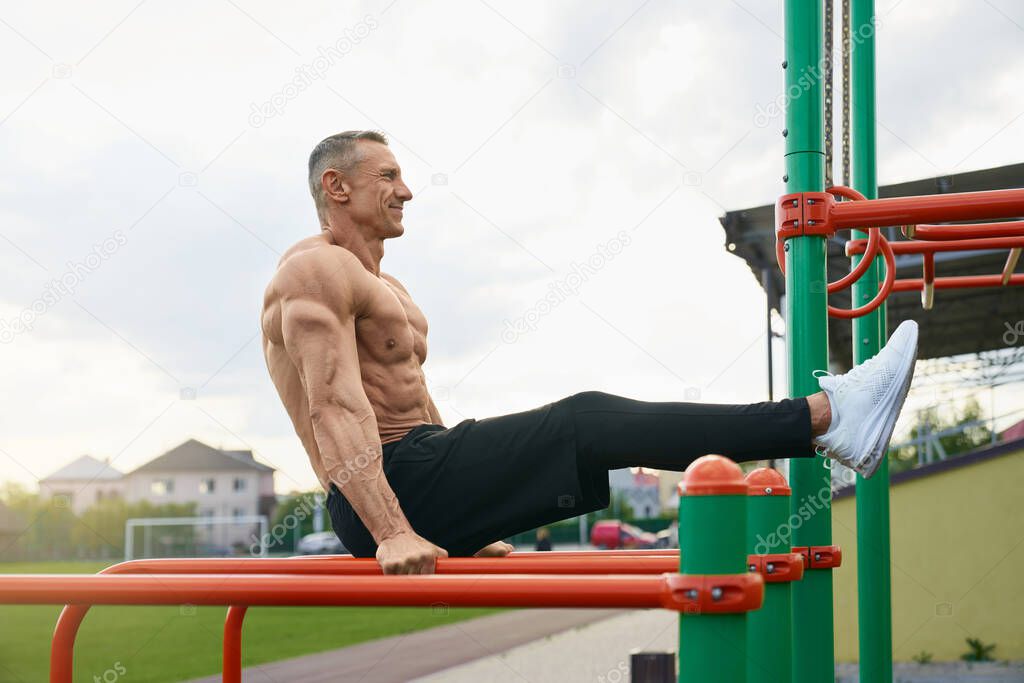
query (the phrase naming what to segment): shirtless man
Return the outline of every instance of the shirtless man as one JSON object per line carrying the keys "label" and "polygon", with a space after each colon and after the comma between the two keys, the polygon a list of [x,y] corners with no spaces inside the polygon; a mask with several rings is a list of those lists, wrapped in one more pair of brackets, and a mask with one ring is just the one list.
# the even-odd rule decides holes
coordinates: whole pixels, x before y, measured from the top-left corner
{"label": "shirtless man", "polygon": [[511,549],[504,537],[608,506],[608,470],[629,466],[682,470],[698,456],[714,451],[742,461],[827,455],[870,477],[882,459],[909,387],[916,355],[917,327],[909,321],[900,326],[879,355],[845,375],[820,377],[821,391],[809,397],[747,405],[642,402],[598,392],[583,392],[527,412],[480,420],[466,420],[447,430],[428,392],[422,368],[427,356],[427,320],[400,282],[380,269],[385,240],[403,235],[403,209],[412,196],[382,133],[351,131],[328,137],[317,145],[309,159],[309,183],[322,231],[288,249],[266,291],[262,316],[263,347],[270,374],[327,498],[334,529],[351,553],[376,557],[386,573],[431,573],[436,558],[452,555],[506,555]]}

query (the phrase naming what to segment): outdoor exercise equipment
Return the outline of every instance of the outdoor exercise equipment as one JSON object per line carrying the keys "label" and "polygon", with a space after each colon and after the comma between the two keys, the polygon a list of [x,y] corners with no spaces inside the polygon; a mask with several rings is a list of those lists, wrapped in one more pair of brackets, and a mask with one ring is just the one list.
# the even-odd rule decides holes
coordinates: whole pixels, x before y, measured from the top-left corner
{"label": "outdoor exercise equipment", "polygon": [[[680,487],[679,551],[622,551],[516,554],[506,558],[455,558],[438,560],[434,576],[382,576],[375,561],[344,557],[265,559],[142,559],[110,567],[97,575],[0,575],[0,604],[65,604],[52,640],[50,682],[71,683],[75,635],[90,605],[202,604],[228,606],[224,635],[224,682],[241,680],[241,628],[249,605],[429,605],[517,607],[653,607],[680,613],[679,681],[702,683],[756,681],[816,683],[834,678],[832,576],[843,555],[831,541],[831,476],[816,458],[791,460],[789,485],[777,471],[757,470],[744,479],[740,468],[726,458],[709,454],[691,464]],[[785,192],[776,205],[777,256],[786,278],[787,344],[791,395],[805,396],[819,391],[813,372],[827,369],[827,314],[853,320],[856,364],[876,354],[886,340],[885,301],[893,292],[921,291],[925,308],[931,307],[936,289],[1022,285],[1024,275],[1014,274],[1024,243],[1024,189],[878,199],[875,157],[874,0],[843,0],[843,177],[851,186],[831,185],[831,82],[824,97],[822,78],[808,78],[823,63],[830,82],[831,47],[823,49],[823,23],[831,36],[831,0],[797,0],[784,0],[786,93],[790,95],[786,108]],[[888,467],[885,459],[873,479],[856,481],[861,681],[892,682]],[[942,251],[1008,249],[1001,274],[937,277],[934,254]],[[825,242],[841,230],[855,231],[845,248],[853,269],[836,283],[827,283]],[[922,278],[897,279],[895,255],[921,254]],[[829,308],[827,295],[853,286],[853,309]],[[901,227],[905,240],[889,242],[881,228]],[[1005,220],[954,226],[952,222]]]}
{"label": "outdoor exercise equipment", "polygon": [[[790,387],[793,396],[806,396],[819,390],[812,372],[828,369],[827,315],[853,319],[854,363],[861,363],[879,352],[887,336],[885,298],[894,292],[920,291],[925,309],[933,306],[935,289],[1022,285],[1024,275],[1013,275],[1023,244],[1020,220],[976,225],[933,225],[939,223],[1020,219],[1024,214],[1024,189],[877,199],[875,95],[875,8],[873,0],[843,0],[843,176],[850,179],[847,148],[852,150],[852,187],[831,186],[831,113],[824,115],[822,105],[832,103],[819,77],[821,65],[832,63],[831,50],[824,52],[822,3],[808,0],[785,0],[786,152],[786,192],[776,203],[777,254],[786,276],[786,312]],[[857,479],[859,664],[861,681],[892,683],[892,661],[888,460],[884,460],[871,480]],[[832,578],[828,571],[811,571],[793,589],[793,681],[817,683],[834,677]],[[933,253],[946,249],[1009,249],[1002,273],[982,276],[937,277]],[[792,512],[830,485],[830,472],[811,459],[791,461]],[[841,230],[854,229],[854,239],[846,245],[854,267],[849,275],[827,286],[825,242]],[[793,532],[797,546],[830,545],[831,521],[826,500],[826,514],[817,514]],[[922,278],[901,279],[895,277],[895,254],[922,254]],[[827,306],[827,295],[852,284],[852,310],[842,310]],[[888,242],[882,227],[902,227],[908,242]],[[883,259],[886,277],[879,278]]]}
{"label": "outdoor exercise equipment", "polygon": [[[248,606],[277,605],[356,605],[546,607],[658,607],[680,612],[684,647],[692,651],[680,668],[680,681],[744,681],[747,660],[735,654],[753,634],[748,634],[746,614],[761,607],[766,585],[799,579],[806,559],[798,552],[746,553],[748,490],[765,496],[764,481],[782,491],[781,475],[759,472],[753,488],[743,479],[740,468],[726,458],[711,455],[696,460],[687,471],[680,496],[680,529],[686,528],[682,552],[663,550],[514,554],[506,558],[448,558],[437,560],[435,576],[382,576],[376,561],[348,556],[269,559],[147,559],[124,562],[95,575],[0,575],[0,604],[65,604],[52,641],[50,681],[61,683],[72,681],[74,638],[90,604],[143,605],[178,604],[230,606],[225,620],[223,680],[230,683],[241,681],[241,627]],[[735,661],[730,667],[703,665],[698,654],[712,646]],[[709,515],[725,525],[706,523]]]}

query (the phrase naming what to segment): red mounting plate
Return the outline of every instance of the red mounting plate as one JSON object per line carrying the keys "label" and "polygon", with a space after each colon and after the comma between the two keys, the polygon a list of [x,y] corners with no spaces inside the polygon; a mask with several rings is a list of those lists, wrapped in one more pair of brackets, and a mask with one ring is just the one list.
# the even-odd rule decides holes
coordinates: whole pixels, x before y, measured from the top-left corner
{"label": "red mounting plate", "polygon": [[833,236],[835,232],[831,225],[831,212],[836,202],[834,196],[825,192],[806,192],[783,195],[776,202],[776,234],[779,241],[793,236],[816,235]]}
{"label": "red mounting plate", "polygon": [[794,552],[790,553],[762,554],[748,554],[748,570],[753,573],[760,573],[766,583],[778,583],[796,581],[803,578],[805,559],[801,553]]}
{"label": "red mounting plate", "polygon": [[741,613],[758,609],[762,606],[764,591],[764,582],[760,574],[754,573],[740,574],[708,575],[673,574],[667,575],[673,604],[677,610],[687,615]]}
{"label": "red mounting plate", "polygon": [[793,547],[791,552],[798,553],[803,556],[804,560],[805,569],[832,569],[841,566],[842,560],[842,555],[841,548],[836,545],[827,546]]}

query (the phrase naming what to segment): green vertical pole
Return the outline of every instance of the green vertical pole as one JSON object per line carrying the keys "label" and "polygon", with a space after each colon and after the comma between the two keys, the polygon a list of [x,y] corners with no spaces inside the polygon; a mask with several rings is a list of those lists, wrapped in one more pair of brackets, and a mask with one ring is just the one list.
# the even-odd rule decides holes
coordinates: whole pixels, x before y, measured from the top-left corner
{"label": "green vertical pole", "polygon": [[[858,550],[857,554],[860,681],[874,683],[892,683],[889,491],[888,460],[886,456],[872,479],[857,478],[856,495]],[[874,0],[851,0],[851,111],[852,177],[853,187],[869,199],[877,198],[875,94]],[[853,321],[853,361],[860,364],[877,353],[887,337],[885,304],[878,309]],[[879,255],[865,274],[853,287],[853,305],[864,305],[877,293],[884,260]],[[867,237],[866,233],[856,230],[854,237]],[[855,257],[854,264],[862,257]]]}
{"label": "green vertical pole", "polygon": [[[786,186],[789,193],[823,190],[824,177],[822,64],[823,10],[821,0],[785,0],[784,11],[785,34],[786,136]],[[789,385],[791,396],[807,396],[820,390],[812,371],[828,369],[825,238],[821,236],[800,236],[786,240],[786,308]],[[800,683],[818,683],[834,680],[832,576],[830,570],[811,570],[792,588],[793,622],[793,681]],[[832,541],[830,497],[822,493],[830,490],[830,474],[819,458],[790,459],[791,511],[799,516],[801,508],[811,511],[809,518],[794,525],[792,545],[797,546],[830,545]]]}
{"label": "green vertical pole", "polygon": [[[746,521],[746,487],[741,469],[734,463],[723,456],[709,455],[697,459],[687,468],[679,503],[680,572],[684,574],[742,574],[746,572],[745,533]],[[746,614],[689,614],[684,611],[680,615],[679,672],[678,683],[744,683],[746,679]]]}
{"label": "green vertical pole", "polygon": [[[765,583],[763,606],[747,615],[747,683],[788,683],[792,676],[791,654],[792,634],[791,582]],[[782,475],[774,469],[759,468],[747,475],[748,492],[747,509],[747,554],[764,555],[790,552],[790,548],[780,532],[785,526],[790,513],[790,488]]]}

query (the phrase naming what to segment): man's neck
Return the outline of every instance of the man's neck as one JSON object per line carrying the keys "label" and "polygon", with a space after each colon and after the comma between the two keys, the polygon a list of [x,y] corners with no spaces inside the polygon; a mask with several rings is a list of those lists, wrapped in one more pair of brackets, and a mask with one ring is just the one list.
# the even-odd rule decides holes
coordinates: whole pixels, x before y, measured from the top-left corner
{"label": "man's neck", "polygon": [[322,226],[323,233],[328,241],[349,251],[362,263],[367,270],[376,276],[380,276],[380,265],[383,255],[383,240],[379,239],[369,240],[363,237],[355,227],[327,226]]}

